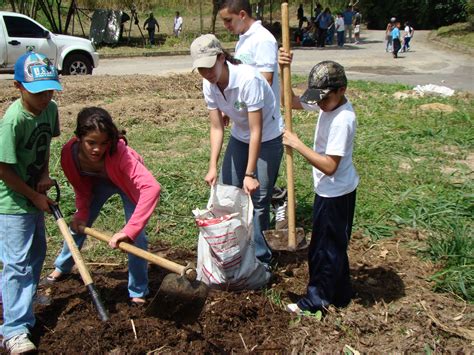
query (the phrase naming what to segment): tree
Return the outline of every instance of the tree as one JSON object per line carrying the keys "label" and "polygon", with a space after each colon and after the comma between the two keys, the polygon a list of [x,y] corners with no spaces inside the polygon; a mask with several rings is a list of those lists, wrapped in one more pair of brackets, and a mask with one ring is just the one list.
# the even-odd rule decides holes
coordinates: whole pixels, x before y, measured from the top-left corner
{"label": "tree", "polygon": [[467,18],[467,2],[473,0],[399,0],[395,1],[377,0],[362,0],[359,5],[369,28],[378,29],[384,29],[388,20],[394,16],[402,22],[409,21],[418,29],[431,29],[457,22],[465,21]]}

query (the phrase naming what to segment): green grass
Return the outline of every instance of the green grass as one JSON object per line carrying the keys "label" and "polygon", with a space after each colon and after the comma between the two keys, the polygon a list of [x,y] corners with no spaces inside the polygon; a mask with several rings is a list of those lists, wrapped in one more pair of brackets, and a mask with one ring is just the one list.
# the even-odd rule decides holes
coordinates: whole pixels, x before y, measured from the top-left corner
{"label": "green grass", "polygon": [[[351,81],[349,87],[348,96],[357,111],[358,123],[354,159],[361,181],[358,189],[354,229],[374,239],[392,236],[394,232],[406,229],[417,229],[429,236],[427,246],[422,255],[442,264],[443,270],[433,276],[437,290],[455,293],[470,302],[474,302],[473,233],[473,187],[472,170],[473,140],[473,99],[469,96],[445,98],[429,97],[395,100],[392,95],[397,91],[409,89],[402,85]],[[161,200],[148,225],[147,231],[151,245],[160,239],[175,246],[196,249],[198,230],[192,217],[192,209],[205,207],[210,191],[203,181],[207,168],[209,152],[207,117],[189,117],[185,111],[175,121],[158,125],[139,121],[130,122],[126,128],[130,145],[143,155],[147,166],[155,175],[162,186]],[[297,224],[307,230],[311,230],[311,213],[313,198],[311,168],[299,154],[294,154],[297,207]],[[59,178],[62,188],[61,208],[67,217],[74,211],[72,190],[62,175],[57,159],[61,145],[70,137],[64,133],[53,145],[51,173]],[[123,224],[121,203],[118,198],[105,206],[96,224],[96,228],[112,232],[120,230]],[[306,144],[312,145],[316,115],[302,111],[294,111],[294,129]],[[119,258],[124,259],[123,254],[111,250],[97,242],[87,253],[88,260],[99,261]],[[48,257],[53,258],[59,249],[61,239],[52,219],[48,217],[48,231],[51,236]],[[457,109],[452,113],[421,111],[420,105],[434,102],[448,104]],[[282,169],[277,185],[285,186],[285,169]],[[294,83],[307,81],[305,77],[295,77]],[[278,300],[278,295],[271,296]]]}
{"label": "green grass", "polygon": [[466,22],[467,23],[457,23],[449,26],[445,26],[441,27],[436,31],[436,35],[442,38],[447,39],[455,44],[467,47],[472,49],[474,46],[474,29],[470,23]]}

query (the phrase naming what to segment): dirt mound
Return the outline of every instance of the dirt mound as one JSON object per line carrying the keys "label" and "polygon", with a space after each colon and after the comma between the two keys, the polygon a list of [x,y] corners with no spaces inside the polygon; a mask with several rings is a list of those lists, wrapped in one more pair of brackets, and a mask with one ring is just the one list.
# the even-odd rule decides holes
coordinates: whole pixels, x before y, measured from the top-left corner
{"label": "dirt mound", "polygon": [[[376,242],[356,234],[350,244],[351,273],[356,294],[352,303],[345,309],[330,308],[322,320],[308,316],[297,318],[287,313],[280,307],[304,293],[307,280],[307,268],[304,251],[278,254],[274,277],[271,287],[265,291],[234,293],[212,290],[199,320],[193,324],[182,324],[147,316],[142,308],[132,307],[127,304],[127,270],[123,268],[100,266],[92,269],[94,280],[111,315],[108,324],[100,321],[88,293],[77,274],[60,283],[41,289],[41,294],[51,294],[54,302],[48,306],[36,306],[38,323],[34,330],[34,337],[41,353],[146,353],[150,352],[239,353],[254,351],[267,353],[316,351],[321,352],[341,352],[346,345],[363,352],[377,350],[402,352],[407,351],[424,351],[427,346],[436,351],[468,352],[470,347],[468,325],[472,323],[474,307],[447,295],[432,293],[428,276],[437,269],[431,263],[420,260],[413,250],[413,243],[421,243],[422,236],[413,231],[407,231],[397,237]],[[183,263],[196,258],[190,251],[169,249],[160,254]],[[165,274],[161,269],[150,265],[150,287],[152,294],[156,292]],[[154,244],[153,248],[163,250],[167,247]]]}
{"label": "dirt mound", "polygon": [[431,103],[429,104],[425,104],[420,106],[419,108],[424,111],[436,111],[440,112],[451,113],[455,111],[455,109],[453,106],[445,104],[439,103]]}

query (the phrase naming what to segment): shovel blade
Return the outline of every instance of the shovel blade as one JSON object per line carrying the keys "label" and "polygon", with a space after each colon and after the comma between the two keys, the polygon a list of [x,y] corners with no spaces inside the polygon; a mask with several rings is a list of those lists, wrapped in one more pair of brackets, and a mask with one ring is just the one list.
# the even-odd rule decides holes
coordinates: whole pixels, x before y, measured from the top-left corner
{"label": "shovel blade", "polygon": [[145,312],[148,316],[156,316],[163,319],[173,320],[180,323],[192,323],[196,321],[200,314],[203,308],[208,295],[209,288],[205,283],[196,280],[191,282],[185,277],[170,273],[165,276],[159,289],[152,301],[150,303]]}
{"label": "shovel blade", "polygon": [[[263,232],[266,240],[270,248],[275,251],[286,251],[290,250],[291,251],[288,245],[288,229],[280,229],[278,230],[268,230]],[[304,249],[308,247],[308,242],[307,242],[303,228],[296,228],[296,248],[293,250],[299,250]]]}

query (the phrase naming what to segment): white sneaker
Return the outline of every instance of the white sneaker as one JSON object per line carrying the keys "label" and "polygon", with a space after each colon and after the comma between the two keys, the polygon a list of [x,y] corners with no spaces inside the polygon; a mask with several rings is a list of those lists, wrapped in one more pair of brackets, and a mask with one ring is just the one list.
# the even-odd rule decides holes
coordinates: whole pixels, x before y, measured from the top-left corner
{"label": "white sneaker", "polygon": [[24,333],[17,335],[9,339],[5,342],[5,347],[7,351],[11,354],[20,354],[33,351],[36,350],[36,346],[29,340],[28,335],[27,333]]}
{"label": "white sneaker", "polygon": [[296,303],[291,303],[286,305],[285,310],[291,313],[293,313],[297,315],[302,315],[303,313],[303,312],[298,306]]}
{"label": "white sneaker", "polygon": [[284,201],[284,203],[276,206],[274,210],[275,216],[275,229],[277,230],[286,229],[288,228],[287,211],[287,201]]}

